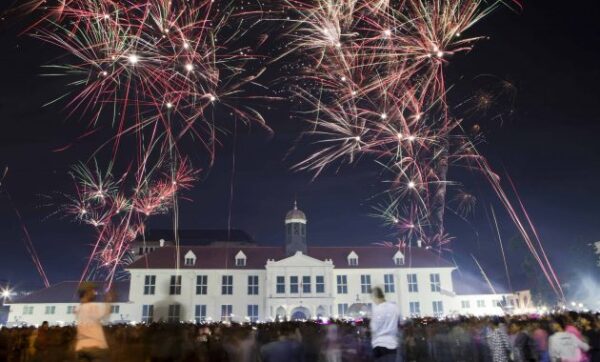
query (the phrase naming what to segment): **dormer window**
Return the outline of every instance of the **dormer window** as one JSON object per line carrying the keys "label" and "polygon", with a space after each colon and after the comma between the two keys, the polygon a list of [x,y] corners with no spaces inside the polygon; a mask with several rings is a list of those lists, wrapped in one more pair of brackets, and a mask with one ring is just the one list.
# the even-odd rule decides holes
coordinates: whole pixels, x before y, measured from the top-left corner
{"label": "dormer window", "polygon": [[394,255],[393,257],[394,263],[397,266],[404,265],[405,261],[404,255],[402,254],[400,250],[398,250]]}
{"label": "dormer window", "polygon": [[235,258],[235,266],[239,267],[243,267],[246,266],[246,261],[247,259],[245,254],[240,250],[236,255]]}
{"label": "dormer window", "polygon": [[349,267],[350,266],[358,266],[358,255],[353,251],[347,257]]}
{"label": "dormer window", "polygon": [[194,266],[196,262],[196,255],[190,250],[185,254],[184,259],[184,265],[187,266]]}

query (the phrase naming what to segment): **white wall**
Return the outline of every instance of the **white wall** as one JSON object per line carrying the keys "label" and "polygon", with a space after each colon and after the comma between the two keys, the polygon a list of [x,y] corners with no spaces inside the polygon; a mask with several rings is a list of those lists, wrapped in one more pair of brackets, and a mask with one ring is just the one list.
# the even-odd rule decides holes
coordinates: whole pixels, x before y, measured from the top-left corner
{"label": "white wall", "polygon": [[[28,304],[16,303],[10,305],[8,324],[10,326],[25,324],[26,325],[41,325],[45,320],[51,325],[68,325],[75,323],[75,314],[68,314],[67,311],[68,306],[78,307],[79,303],[32,303]],[[129,321],[133,311],[134,303],[113,303],[112,306],[118,306],[120,312],[111,314],[106,322]],[[55,310],[53,314],[46,314],[46,306],[54,306]],[[33,314],[24,314],[24,307],[33,307]]]}
{"label": "white wall", "polygon": [[[485,316],[494,315],[501,315],[505,314],[501,307],[497,305],[503,298],[503,296],[508,296],[508,294],[471,294],[469,295],[457,295],[456,297],[457,313],[464,315]],[[463,302],[468,302],[468,307],[463,306]],[[478,305],[478,301],[483,302],[484,306]]]}
{"label": "white wall", "polygon": [[[173,304],[181,304],[181,321],[194,321],[195,305],[206,305],[207,311],[207,318],[217,321],[221,319],[221,305],[232,305],[234,316],[231,320],[244,321],[247,314],[247,305],[252,304],[259,305],[259,319],[264,319],[266,276],[265,270],[237,270],[232,267],[232,269],[190,270],[189,269],[179,270],[178,274],[182,276],[181,295],[169,295],[170,279],[172,275],[177,275],[177,271],[168,269],[152,269],[148,270],[140,269],[131,270],[130,300],[135,306],[132,312],[133,320],[142,321],[142,305],[154,305],[154,320],[166,320],[168,315],[168,305]],[[144,280],[146,275],[156,275],[156,290],[154,295],[144,295]],[[225,295],[221,294],[222,275],[233,275],[233,295]],[[196,295],[196,275],[207,275],[207,295]],[[259,275],[259,295],[248,295],[248,275]]]}

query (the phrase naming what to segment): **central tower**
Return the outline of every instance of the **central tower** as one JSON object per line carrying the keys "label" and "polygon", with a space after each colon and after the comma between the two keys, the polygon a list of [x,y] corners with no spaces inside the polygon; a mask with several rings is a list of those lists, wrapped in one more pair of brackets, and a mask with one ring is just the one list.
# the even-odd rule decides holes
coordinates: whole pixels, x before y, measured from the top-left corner
{"label": "central tower", "polygon": [[293,256],[297,251],[301,251],[303,254],[307,254],[306,231],[307,220],[304,212],[298,209],[296,200],[293,209],[287,212],[285,219],[286,235],[286,256]]}

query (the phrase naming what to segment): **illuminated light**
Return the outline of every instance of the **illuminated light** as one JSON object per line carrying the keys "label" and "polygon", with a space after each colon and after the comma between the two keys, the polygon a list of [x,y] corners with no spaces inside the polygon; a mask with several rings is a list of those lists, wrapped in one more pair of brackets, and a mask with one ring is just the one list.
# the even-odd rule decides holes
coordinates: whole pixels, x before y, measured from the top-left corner
{"label": "illuminated light", "polygon": [[420,120],[422,116],[422,113],[418,113],[414,116],[415,120]]}
{"label": "illuminated light", "polygon": [[3,289],[5,290],[2,290],[2,297],[5,298],[9,298],[11,294],[11,291],[7,289]]}
{"label": "illuminated light", "polygon": [[407,185],[409,189],[410,188],[413,189],[417,186],[416,185],[414,181],[409,181]]}
{"label": "illuminated light", "polygon": [[384,36],[389,37],[392,35],[392,31],[389,29],[387,29],[383,31],[384,35]]}
{"label": "illuminated light", "polygon": [[412,142],[413,141],[417,138],[413,135],[411,135],[407,137],[408,141]]}
{"label": "illuminated light", "polygon": [[341,81],[346,81],[346,77],[344,76],[342,76],[341,79]]}
{"label": "illuminated light", "polygon": [[459,33],[458,31],[455,35],[456,37],[460,37],[461,35],[460,31]]}
{"label": "illuminated light", "polygon": [[395,223],[395,224],[399,222],[400,221],[396,218],[393,218],[393,223]]}
{"label": "illuminated light", "polygon": [[128,60],[130,64],[134,65],[138,63],[139,61],[139,57],[137,55],[133,54],[132,54],[128,56]]}
{"label": "illuminated light", "polygon": [[104,14],[103,17],[105,19],[109,19],[110,17],[110,15],[108,14]]}
{"label": "illuminated light", "polygon": [[193,64],[189,63],[188,63],[184,65],[186,66],[185,67],[186,71],[190,72],[193,71],[194,67]]}
{"label": "illuminated light", "polygon": [[400,141],[403,137],[403,134],[399,132],[397,133],[397,137]]}
{"label": "illuminated light", "polygon": [[106,71],[102,71],[101,74],[102,76],[106,77],[108,74],[108,72]]}
{"label": "illuminated light", "polygon": [[209,101],[213,102],[216,101],[217,98],[212,94],[208,94],[207,96],[208,96]]}
{"label": "illuminated light", "polygon": [[357,91],[354,90],[350,93],[354,96],[357,95]]}
{"label": "illuminated light", "polygon": [[340,42],[336,42],[335,45],[335,47],[340,48],[341,47],[341,43]]}
{"label": "illuminated light", "polygon": [[361,141],[361,137],[360,136],[356,136],[354,137],[353,137],[355,141],[360,142]]}
{"label": "illuminated light", "polygon": [[442,58],[444,56],[444,52],[440,50],[439,49],[436,53],[436,55],[438,58]]}
{"label": "illuminated light", "polygon": [[185,49],[188,49],[190,46],[188,42],[184,42],[183,44],[183,48]]}
{"label": "illuminated light", "polygon": [[386,113],[382,113],[380,116],[381,119],[387,119],[387,114]]}
{"label": "illuminated light", "polygon": [[167,108],[170,109],[173,107],[173,103],[169,102],[167,102],[166,105]]}

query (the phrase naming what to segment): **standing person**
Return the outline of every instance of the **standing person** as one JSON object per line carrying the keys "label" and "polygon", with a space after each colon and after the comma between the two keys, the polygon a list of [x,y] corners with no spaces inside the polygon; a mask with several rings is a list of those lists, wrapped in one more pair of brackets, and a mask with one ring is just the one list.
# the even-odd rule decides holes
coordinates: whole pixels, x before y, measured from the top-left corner
{"label": "standing person", "polygon": [[277,335],[277,339],[262,346],[260,350],[261,361],[266,362],[303,362],[303,353],[301,344],[297,340],[296,330],[295,326],[287,323],[279,326],[279,330],[276,331]]}
{"label": "standing person", "polygon": [[538,349],[533,338],[529,334],[525,327],[520,322],[511,322],[509,329],[513,342],[513,348],[512,353],[514,362],[536,362],[540,361],[538,353]]}
{"label": "standing person", "polygon": [[505,326],[502,319],[496,317],[492,321],[492,325],[487,337],[488,339],[488,343],[493,362],[506,362],[510,361],[509,356],[510,349],[509,340],[508,336],[505,330]]}
{"label": "standing person", "polygon": [[375,304],[372,311],[372,318],[370,322],[371,335],[372,337],[371,343],[373,350],[373,355],[376,362],[391,362],[396,360],[398,344],[398,332],[399,312],[396,304],[386,301],[383,291],[379,286],[372,289],[372,298]]}
{"label": "standing person", "polygon": [[106,294],[106,303],[99,303],[95,302],[97,292],[95,286],[90,283],[84,283],[80,288],[79,292],[80,300],[80,304],[76,312],[77,322],[77,332],[75,348],[77,356],[77,360],[81,362],[103,362],[108,361],[108,347],[101,322],[109,316],[110,312],[110,307],[109,303],[112,297],[110,292]]}
{"label": "standing person", "polygon": [[566,324],[563,318],[557,318],[552,324],[552,328],[555,332],[549,339],[549,353],[552,362],[579,362],[583,359],[582,352],[589,350],[589,346],[574,335],[565,331]]}
{"label": "standing person", "polygon": [[540,362],[550,362],[550,359],[548,349],[548,333],[545,328],[542,327],[540,323],[535,323],[533,327],[533,334],[532,336],[536,342],[536,346],[538,350],[538,354],[540,357]]}

